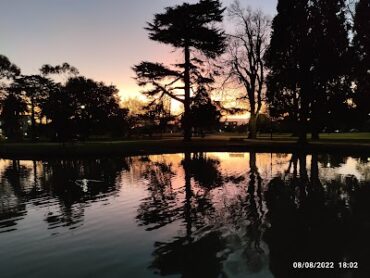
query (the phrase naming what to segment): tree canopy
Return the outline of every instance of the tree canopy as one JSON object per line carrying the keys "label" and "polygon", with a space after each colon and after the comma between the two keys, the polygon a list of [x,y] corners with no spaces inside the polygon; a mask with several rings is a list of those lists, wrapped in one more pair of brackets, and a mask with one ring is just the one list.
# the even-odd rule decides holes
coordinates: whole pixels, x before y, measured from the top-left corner
{"label": "tree canopy", "polygon": [[59,138],[63,138],[71,136],[71,132],[75,134],[79,132],[82,137],[88,137],[93,130],[100,132],[113,131],[108,128],[116,124],[115,117],[124,117],[125,115],[119,106],[118,95],[118,89],[114,86],[108,86],[101,82],[97,82],[93,80],[80,76],[69,78],[65,85],[61,87],[57,87],[51,91],[48,101],[43,104],[43,114],[52,121],[52,124],[57,132]]}
{"label": "tree canopy", "polygon": [[370,2],[366,0],[361,0],[356,4],[353,32],[354,30],[354,37],[353,42],[355,54],[354,77],[356,84],[356,92],[354,100],[358,110],[359,117],[358,121],[362,122],[369,117],[370,109],[370,40]]}
{"label": "tree canopy", "polygon": [[[151,87],[143,93],[151,99],[153,104],[165,96],[169,96],[173,99],[182,103],[184,107],[183,123],[184,135],[184,140],[190,140],[192,133],[192,126],[190,116],[190,106],[193,101],[192,94],[195,95],[199,92],[199,88],[212,84],[214,80],[211,73],[204,75],[204,69],[200,69],[204,66],[205,59],[210,58],[214,58],[224,52],[225,46],[225,39],[224,32],[214,24],[222,21],[224,11],[219,0],[202,0],[197,3],[193,4],[184,3],[173,7],[166,8],[164,13],[156,14],[153,21],[149,23],[146,28],[149,32],[149,39],[173,46],[182,50],[184,54],[184,63],[182,63],[169,67],[159,63],[143,62],[133,68],[136,73],[138,84],[144,87],[149,85]],[[193,55],[196,50],[198,55]],[[182,90],[185,94],[179,94]],[[204,55],[204,59],[200,58]]]}
{"label": "tree canopy", "polygon": [[20,75],[20,70],[16,65],[11,63],[9,59],[5,56],[0,54],[0,80],[4,78],[9,79],[14,77],[15,76]]}
{"label": "tree canopy", "polygon": [[212,58],[223,53],[225,45],[224,38],[224,33],[221,29],[216,27],[213,23],[222,22],[224,9],[221,5],[220,1],[216,0],[202,0],[194,4],[183,3],[185,4],[165,8],[165,13],[155,15],[153,22],[149,23],[146,28],[149,32],[149,39],[171,45],[177,48],[182,48],[191,47],[198,50]]}
{"label": "tree canopy", "polygon": [[227,80],[241,85],[242,89],[242,93],[240,99],[247,102],[250,115],[249,124],[249,138],[255,139],[257,135],[256,123],[262,108],[265,92],[265,80],[266,70],[264,56],[269,41],[270,25],[270,19],[259,10],[253,10],[249,7],[244,9],[241,5],[239,1],[235,1],[229,8],[229,15],[236,28],[233,32],[229,34],[229,43],[226,60],[226,65],[228,66],[227,75]]}
{"label": "tree canopy", "polygon": [[328,1],[299,1],[295,0],[289,1],[280,0],[277,7],[278,13],[273,21],[271,43],[266,55],[267,64],[270,70],[268,78],[268,90],[267,95],[271,105],[270,110],[277,115],[285,115],[287,114],[300,125],[300,140],[304,142],[310,125],[314,138],[317,138],[323,117],[330,113],[330,105],[333,106],[344,103],[348,97],[349,89],[349,71],[350,67],[348,29],[346,22],[346,6],[344,0]]}

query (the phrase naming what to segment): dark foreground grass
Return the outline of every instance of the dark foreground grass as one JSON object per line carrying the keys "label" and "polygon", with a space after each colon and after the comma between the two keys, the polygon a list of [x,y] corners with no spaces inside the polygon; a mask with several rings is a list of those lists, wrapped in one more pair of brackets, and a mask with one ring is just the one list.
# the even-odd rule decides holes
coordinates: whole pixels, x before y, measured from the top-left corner
{"label": "dark foreground grass", "polygon": [[352,134],[324,134],[321,141],[309,141],[306,145],[297,144],[297,138],[285,135],[274,136],[272,140],[268,136],[263,136],[255,140],[248,140],[243,136],[217,135],[211,135],[204,138],[195,138],[190,142],[183,142],[181,138],[168,138],[152,140],[103,141],[67,143],[48,143],[44,142],[32,143],[10,143],[4,142],[0,143],[0,157],[5,158],[19,158],[26,159],[87,156],[96,157],[116,155],[138,155],[183,152],[214,152],[212,151],[225,152],[255,151],[268,152],[292,152],[297,151],[312,152],[358,153],[363,155],[370,154],[370,133]]}

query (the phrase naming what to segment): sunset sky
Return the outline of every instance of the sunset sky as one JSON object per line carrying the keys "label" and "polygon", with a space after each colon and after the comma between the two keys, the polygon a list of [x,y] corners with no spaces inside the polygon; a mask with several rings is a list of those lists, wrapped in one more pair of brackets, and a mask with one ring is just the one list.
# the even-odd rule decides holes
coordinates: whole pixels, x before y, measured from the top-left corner
{"label": "sunset sky", "polygon": [[[164,62],[176,60],[176,54],[171,53],[171,49],[157,43],[150,41],[144,28],[147,21],[151,21],[154,13],[162,12],[164,7],[184,2],[180,0],[41,0],[1,0],[0,9],[0,53],[8,57],[11,61],[19,66],[24,74],[30,74],[37,73],[42,64],[56,64],[67,62],[78,68],[82,75],[117,86],[123,98],[136,96],[140,89],[136,85],[131,67],[143,60]],[[240,0],[241,4],[259,8],[269,15],[275,14],[277,0]],[[228,6],[234,0],[223,0],[224,6]],[[185,2],[195,3],[197,0],[189,0]]]}

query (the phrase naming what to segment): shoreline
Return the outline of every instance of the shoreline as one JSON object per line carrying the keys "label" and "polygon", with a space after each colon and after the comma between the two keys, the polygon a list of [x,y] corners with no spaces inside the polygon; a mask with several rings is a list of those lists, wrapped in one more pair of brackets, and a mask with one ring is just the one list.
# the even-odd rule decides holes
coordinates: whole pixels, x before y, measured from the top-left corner
{"label": "shoreline", "polygon": [[261,152],[291,152],[320,153],[355,154],[370,155],[370,142],[362,142],[346,140],[338,141],[331,140],[311,141],[304,145],[299,144],[294,140],[275,140],[257,139],[253,140],[237,138],[217,139],[206,138],[202,139],[195,138],[190,142],[184,142],[179,138],[174,138],[170,139],[147,140],[127,141],[97,141],[69,143],[14,143],[0,143],[0,159],[43,159],[66,158],[73,158],[117,156],[131,156],[157,154],[165,154],[189,152],[246,152],[250,151]]}

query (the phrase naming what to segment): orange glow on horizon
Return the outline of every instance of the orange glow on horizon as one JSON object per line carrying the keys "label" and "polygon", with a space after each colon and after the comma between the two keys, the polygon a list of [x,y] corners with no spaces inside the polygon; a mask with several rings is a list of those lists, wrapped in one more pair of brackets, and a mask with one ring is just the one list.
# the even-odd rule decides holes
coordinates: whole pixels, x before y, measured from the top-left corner
{"label": "orange glow on horizon", "polygon": [[[145,103],[149,100],[140,91],[144,90],[136,85],[128,87],[121,85],[122,86],[118,86],[119,91],[118,96],[119,94],[121,104],[126,101],[130,99],[136,99]],[[250,113],[248,112],[238,114],[234,115],[228,115],[223,117],[222,120],[226,119],[230,121],[234,121],[247,122],[250,117]],[[183,104],[175,100],[171,100],[171,112],[175,115],[179,115],[183,110]]]}

